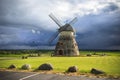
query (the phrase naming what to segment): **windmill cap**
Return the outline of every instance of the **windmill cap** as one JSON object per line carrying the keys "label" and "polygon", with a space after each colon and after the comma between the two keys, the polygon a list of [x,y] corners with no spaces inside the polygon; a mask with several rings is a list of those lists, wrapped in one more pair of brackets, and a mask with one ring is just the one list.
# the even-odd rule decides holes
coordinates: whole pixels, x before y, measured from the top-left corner
{"label": "windmill cap", "polygon": [[64,31],[70,31],[75,32],[73,28],[70,24],[65,24],[65,25],[60,28],[59,27],[59,32]]}

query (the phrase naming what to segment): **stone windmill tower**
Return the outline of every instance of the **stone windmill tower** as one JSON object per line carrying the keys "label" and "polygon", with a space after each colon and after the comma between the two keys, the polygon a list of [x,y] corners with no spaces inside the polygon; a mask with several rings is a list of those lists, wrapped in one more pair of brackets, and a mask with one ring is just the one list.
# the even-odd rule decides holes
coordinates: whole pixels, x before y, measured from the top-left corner
{"label": "stone windmill tower", "polygon": [[56,38],[59,34],[59,38],[55,48],[54,55],[55,56],[78,56],[79,55],[79,51],[78,46],[75,39],[75,31],[71,25],[71,24],[76,23],[74,22],[78,19],[75,17],[71,22],[64,24],[66,25],[62,25],[53,14],[50,14],[49,16],[59,27],[58,31],[54,34],[55,35],[51,37],[49,41],[50,44],[55,38],[56,40]]}

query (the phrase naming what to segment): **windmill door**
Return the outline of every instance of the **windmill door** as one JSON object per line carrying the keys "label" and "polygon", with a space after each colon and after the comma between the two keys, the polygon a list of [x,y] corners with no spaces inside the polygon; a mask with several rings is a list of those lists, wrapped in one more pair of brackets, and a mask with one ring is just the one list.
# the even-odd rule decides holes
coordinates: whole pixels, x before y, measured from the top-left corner
{"label": "windmill door", "polygon": [[63,55],[63,50],[59,50],[59,55]]}

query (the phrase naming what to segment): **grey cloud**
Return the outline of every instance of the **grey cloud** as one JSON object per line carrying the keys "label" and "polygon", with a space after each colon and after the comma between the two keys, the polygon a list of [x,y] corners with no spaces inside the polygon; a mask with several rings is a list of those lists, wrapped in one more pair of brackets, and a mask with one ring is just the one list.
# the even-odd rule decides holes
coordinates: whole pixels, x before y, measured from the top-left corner
{"label": "grey cloud", "polygon": [[[97,15],[92,15],[86,16],[81,19],[80,20],[79,24],[75,25],[80,27],[76,28],[77,29],[77,33],[78,33],[76,38],[77,40],[78,43],[79,41],[79,47],[82,49],[90,49],[90,48],[94,49],[92,48],[97,49],[119,49],[120,44],[119,40],[120,42],[120,30],[119,32],[120,28],[120,19],[119,12],[116,13],[115,11],[114,15],[112,14],[103,15],[95,16]],[[84,31],[82,31],[81,27],[84,27]],[[86,22],[87,21],[89,22]],[[81,24],[82,23],[84,24]]]}
{"label": "grey cloud", "polygon": [[[15,48],[17,45],[17,48],[30,48],[34,47],[33,48],[37,47],[41,45],[46,45],[47,40],[52,36],[58,27],[57,26],[48,16],[48,14],[52,11],[57,13],[54,14],[59,15],[57,14],[61,12],[59,11],[55,11],[58,6],[54,6],[60,1],[52,0],[52,2],[48,0],[45,1],[39,0],[33,0],[29,1],[25,0],[0,0],[0,46],[4,46],[1,48]],[[57,17],[62,17],[62,15],[64,16],[63,19],[63,20],[67,19],[70,19],[72,15],[73,16],[77,15],[78,19],[78,22],[74,25],[73,25],[77,32],[77,36],[76,38],[79,43],[79,47],[82,49],[91,49],[89,48],[96,49],[98,48],[105,49],[109,47],[110,49],[114,47],[119,47],[120,45],[119,40],[120,42],[120,37],[119,39],[120,33],[120,17],[119,15],[120,11],[120,7],[116,4],[112,2],[108,3],[107,1],[105,2],[97,2],[101,4],[101,5],[106,4],[110,4],[99,11],[103,12],[99,14],[95,14],[91,13],[83,16],[78,15],[80,14],[79,11],[83,11],[78,8],[78,12],[74,13],[73,7],[74,8],[76,9],[76,5],[84,3],[84,4],[88,1],[89,3],[89,0],[86,1],[82,0],[70,0],[71,2],[65,0],[61,0],[61,2],[65,2],[64,1],[68,3],[70,7],[70,10],[64,12],[64,11],[60,13],[65,13],[61,15]],[[33,34],[31,30],[33,29],[37,31],[40,31],[40,34]],[[56,40],[55,40],[52,45],[56,43]],[[68,14],[69,15],[71,16],[69,18]],[[84,10],[83,13],[85,13]],[[66,16],[67,13],[67,18]],[[72,10],[71,8],[72,6]]]}
{"label": "grey cloud", "polygon": [[109,3],[109,5],[104,8],[103,11],[104,12],[108,12],[106,13],[111,12],[118,10],[120,10],[119,6],[113,3]]}

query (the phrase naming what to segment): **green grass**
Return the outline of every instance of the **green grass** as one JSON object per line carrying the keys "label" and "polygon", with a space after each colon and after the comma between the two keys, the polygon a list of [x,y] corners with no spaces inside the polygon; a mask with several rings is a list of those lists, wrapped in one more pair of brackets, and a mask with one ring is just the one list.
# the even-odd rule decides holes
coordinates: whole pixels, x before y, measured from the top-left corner
{"label": "green grass", "polygon": [[[109,56],[96,56],[86,57],[88,56],[82,57],[55,57],[45,56],[46,54],[43,56],[45,57],[31,57],[27,59],[21,59],[21,56],[20,58],[21,54],[20,56],[16,57],[15,56],[13,57],[9,57],[9,59],[7,55],[7,57],[0,57],[0,68],[7,68],[9,65],[14,64],[16,65],[19,70],[23,64],[30,64],[32,66],[32,70],[34,70],[38,68],[41,64],[46,63],[51,63],[53,65],[54,69],[54,71],[65,72],[63,71],[67,70],[68,67],[73,66],[73,65],[78,66],[80,72],[84,73],[87,72],[87,73],[90,72],[91,68],[94,68],[102,70],[106,72],[107,74],[112,75],[119,75],[120,77],[120,56],[119,52],[104,52]],[[84,51],[86,52],[82,51],[84,52],[81,51],[81,54],[86,54],[90,52]],[[97,54],[104,53],[102,52],[97,52]],[[91,53],[93,53],[92,51]]]}
{"label": "green grass", "polygon": [[75,65],[79,67],[79,70],[87,72],[92,68],[95,68],[100,69],[108,73],[109,74],[120,74],[120,67],[119,69],[120,63],[120,57],[39,57],[37,58],[21,59],[4,60],[0,60],[0,65],[1,63],[0,67],[3,68],[7,68],[10,64],[14,64],[20,68],[23,64],[27,63],[25,64],[30,64],[32,67],[32,69],[37,69],[40,64],[45,63],[50,63],[54,66],[54,70],[57,71],[63,71],[67,70],[68,67],[71,66]]}

